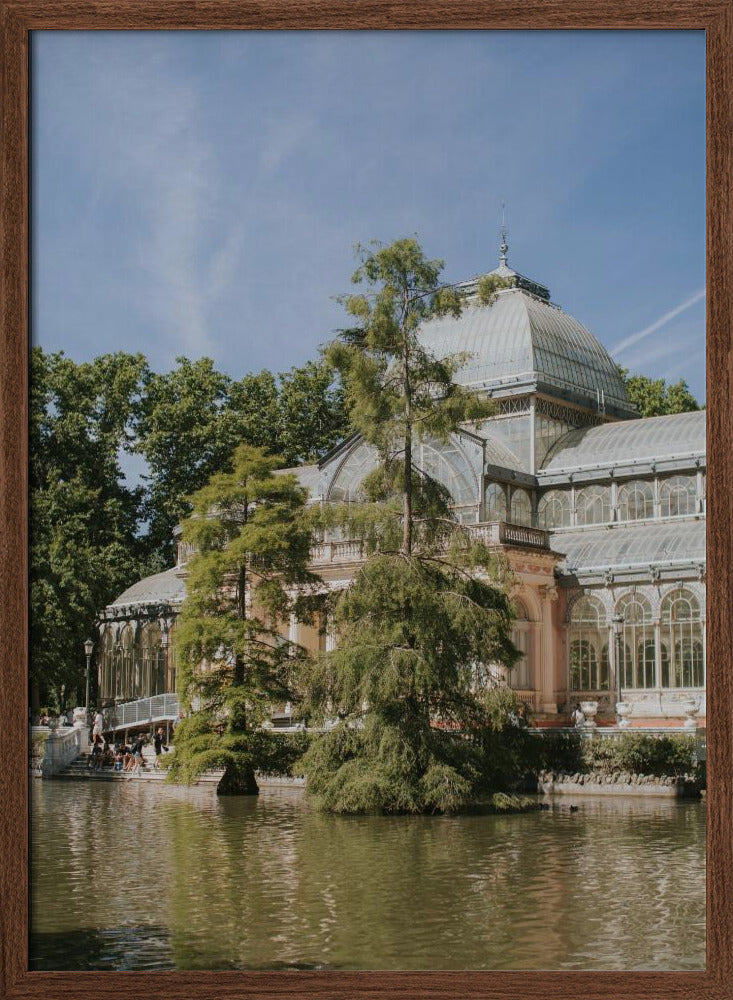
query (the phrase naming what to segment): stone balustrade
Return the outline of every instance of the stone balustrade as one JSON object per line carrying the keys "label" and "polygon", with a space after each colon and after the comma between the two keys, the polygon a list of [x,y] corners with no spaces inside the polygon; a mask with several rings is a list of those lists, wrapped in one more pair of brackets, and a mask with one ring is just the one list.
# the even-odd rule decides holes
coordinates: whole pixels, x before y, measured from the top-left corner
{"label": "stone balustrade", "polygon": [[[472,538],[489,546],[498,546],[503,545],[544,549],[549,548],[549,533],[541,529],[498,521],[463,526]],[[356,539],[342,541],[322,541],[311,548],[311,563],[318,565],[337,563],[353,563],[361,561],[365,555],[362,543]]]}
{"label": "stone balustrade", "polygon": [[50,777],[58,773],[79,756],[89,743],[89,731],[84,722],[70,727],[61,727],[54,729],[39,726],[31,728],[31,752],[30,765],[31,773],[46,778]]}
{"label": "stone balustrade", "polygon": [[511,689],[519,701],[526,705],[530,710],[534,711],[538,709],[539,705],[539,701],[538,694],[540,693],[533,689]]}

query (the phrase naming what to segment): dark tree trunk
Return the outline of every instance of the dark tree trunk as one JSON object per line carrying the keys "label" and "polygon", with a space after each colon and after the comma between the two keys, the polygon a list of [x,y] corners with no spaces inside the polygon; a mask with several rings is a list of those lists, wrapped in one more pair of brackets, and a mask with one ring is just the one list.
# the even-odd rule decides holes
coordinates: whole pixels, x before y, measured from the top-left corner
{"label": "dark tree trunk", "polygon": [[412,554],[412,388],[410,383],[409,362],[409,346],[406,338],[404,347],[405,353],[404,361],[405,369],[404,390],[405,396],[404,464],[403,495],[403,553],[409,558]]}
{"label": "dark tree trunk", "polygon": [[412,444],[411,429],[408,423],[406,430],[404,454],[405,462],[403,488],[403,553],[409,557],[412,553],[412,482],[411,478],[412,464]]}
{"label": "dark tree trunk", "polygon": [[223,776],[217,787],[217,795],[257,795],[259,790],[255,776],[254,769],[250,766],[241,766],[234,764],[228,764]]}

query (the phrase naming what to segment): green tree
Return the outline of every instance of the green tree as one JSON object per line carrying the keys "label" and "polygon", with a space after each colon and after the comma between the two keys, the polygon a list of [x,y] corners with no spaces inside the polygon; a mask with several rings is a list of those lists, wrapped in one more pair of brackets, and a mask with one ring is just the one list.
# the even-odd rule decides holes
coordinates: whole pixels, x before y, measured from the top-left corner
{"label": "green tree", "polygon": [[353,424],[380,452],[383,464],[364,484],[365,504],[324,511],[319,520],[326,529],[336,522],[364,539],[370,557],[335,604],[334,616],[339,648],[319,658],[309,673],[309,710],[323,715],[337,712],[344,721],[309,749],[303,760],[310,790],[322,807],[341,812],[428,812],[455,810],[488,790],[491,735],[508,725],[507,698],[516,709],[512,694],[494,692],[485,663],[513,664],[518,654],[510,640],[512,613],[502,580],[504,566],[483,544],[477,544],[453,517],[448,492],[413,464],[411,451],[421,435],[445,440],[462,422],[485,418],[492,406],[454,383],[453,377],[465,355],[437,358],[422,346],[418,336],[419,323],[435,315],[459,315],[463,304],[456,291],[438,284],[443,262],[427,260],[414,238],[368,250],[360,247],[361,262],[353,281],[369,285],[368,293],[344,298],[345,307],[359,325],[343,332],[326,356],[342,376]]}
{"label": "green tree", "polygon": [[187,500],[191,493],[204,486],[212,474],[225,468],[237,442],[236,430],[227,406],[231,384],[229,377],[215,370],[212,360],[205,357],[194,362],[180,356],[176,368],[165,374],[148,372],[136,428],[137,438],[136,449],[147,461],[145,508],[147,524],[147,545],[152,558],[150,570],[160,569],[170,564],[173,552],[172,530],[190,510]]}
{"label": "green tree", "polygon": [[33,704],[40,700],[60,703],[62,687],[72,697],[82,698],[84,658],[81,644],[94,633],[96,614],[139,576],[144,554],[139,534],[140,489],[127,487],[120,458],[131,445],[133,415],[147,368],[143,356],[120,353],[102,356],[89,363],[78,364],[61,354],[48,354],[36,346],[31,352],[30,406],[30,672]]}
{"label": "green tree", "polygon": [[187,594],[177,626],[178,684],[183,707],[188,714],[177,729],[172,775],[175,781],[189,782],[203,770],[216,766],[226,768],[219,792],[226,794],[257,793],[255,770],[263,753],[262,741],[269,738],[260,728],[274,704],[296,699],[295,673],[304,651],[283,638],[277,627],[298,607],[292,595],[294,588],[305,588],[316,579],[307,570],[311,536],[302,516],[306,495],[291,475],[274,475],[279,460],[243,443],[235,450],[231,473],[217,473],[193,498],[193,514],[183,525],[183,536],[197,551],[188,565]]}
{"label": "green tree", "polygon": [[332,367],[324,361],[310,362],[280,374],[279,383],[277,450],[284,458],[289,466],[318,460],[349,433],[349,422],[343,389],[340,384],[334,382],[334,372]]}
{"label": "green tree", "polygon": [[169,565],[173,555],[173,529],[191,510],[189,497],[216,473],[230,470],[233,451],[240,441],[280,456],[286,466],[319,458],[345,434],[347,419],[341,390],[333,384],[333,371],[327,364],[311,362],[277,376],[267,370],[248,374],[236,382],[215,369],[212,359],[203,358],[193,362],[181,356],[175,369],[165,374],[148,373],[136,427],[137,437],[136,449],[147,461],[145,512],[148,527],[146,543],[151,554],[150,571]]}
{"label": "green tree", "polygon": [[618,366],[624,379],[629,400],[635,405],[642,417],[649,417],[695,411],[701,408],[690,391],[686,381],[682,380],[669,384],[662,378],[656,379],[636,374],[629,374],[628,370]]}
{"label": "green tree", "polygon": [[421,323],[435,316],[460,316],[463,301],[456,289],[438,283],[444,262],[426,258],[415,238],[406,238],[385,247],[376,243],[356,248],[362,262],[351,278],[354,283],[368,286],[362,293],[343,297],[341,301],[357,325],[342,331],[339,339],[326,350],[326,358],[343,377],[352,426],[378,448],[386,465],[402,464],[403,532],[402,550],[407,557],[411,554],[413,523],[412,508],[413,480],[422,475],[411,459],[416,436],[446,438],[462,421],[479,420],[493,412],[492,406],[455,382],[453,376],[468,357],[461,353],[439,358],[422,346],[417,333]]}
{"label": "green tree", "polygon": [[[279,387],[278,377],[265,368],[257,373],[249,373],[239,380],[231,384],[226,408],[231,425],[231,433],[237,438],[232,443],[231,448],[243,442],[271,453],[281,454],[279,429],[280,423]],[[231,451],[227,457],[231,457]]]}
{"label": "green tree", "polygon": [[510,640],[511,610],[503,589],[474,574],[487,568],[487,559],[479,559],[472,573],[447,560],[390,553],[370,557],[335,606],[334,623],[339,638],[338,647],[313,666],[309,686],[314,712],[325,706],[345,720],[314,744],[303,759],[309,790],[321,807],[338,812],[446,812],[455,810],[517,778],[516,768],[498,770],[489,749],[497,750],[496,733],[509,728],[512,712],[518,724],[518,706],[512,692],[494,688],[485,663],[514,663],[517,654]]}

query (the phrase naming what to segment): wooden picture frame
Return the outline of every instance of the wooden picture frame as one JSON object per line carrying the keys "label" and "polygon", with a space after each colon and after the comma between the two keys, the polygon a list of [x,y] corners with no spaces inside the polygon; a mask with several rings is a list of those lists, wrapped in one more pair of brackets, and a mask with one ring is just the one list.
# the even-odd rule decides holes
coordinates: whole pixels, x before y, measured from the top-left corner
{"label": "wooden picture frame", "polygon": [[[733,0],[427,0],[420,4],[395,0],[2,0],[2,143],[0,239],[0,741],[0,997],[14,998],[126,996],[252,998],[312,997],[487,998],[537,996],[599,998],[721,998],[733,995],[733,673],[729,664],[733,623],[733,505],[725,493],[733,471],[733,423],[730,417],[733,369],[733,180],[731,147],[733,132]],[[27,719],[28,598],[28,356],[29,32],[40,29],[297,29],[695,29],[707,32],[707,331],[709,466],[708,724],[707,969],[698,973],[517,972],[405,973],[320,972],[66,973],[28,972],[29,889]]]}

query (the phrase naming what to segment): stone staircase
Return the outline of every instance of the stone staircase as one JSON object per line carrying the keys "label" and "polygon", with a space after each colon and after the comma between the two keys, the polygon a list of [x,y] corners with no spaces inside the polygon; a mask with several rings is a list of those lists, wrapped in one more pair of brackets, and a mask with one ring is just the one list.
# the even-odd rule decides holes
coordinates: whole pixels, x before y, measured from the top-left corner
{"label": "stone staircase", "polygon": [[132,772],[117,771],[110,765],[97,769],[93,769],[91,750],[87,749],[79,756],[56,775],[56,779],[87,781],[91,780],[100,781],[124,781],[131,780],[164,781],[166,776],[166,771],[155,769],[155,753],[153,747],[144,747],[143,752],[143,759],[146,765]]}
{"label": "stone staircase", "polygon": [[[145,746],[143,750],[143,759],[145,766],[129,772],[115,770],[113,766],[106,766],[95,770],[91,765],[91,748],[86,749],[73,761],[53,777],[56,779],[78,781],[93,781],[120,782],[127,781],[164,782],[167,774],[167,770],[155,768],[156,755],[153,746]],[[196,787],[206,786],[215,791],[224,773],[223,769],[213,769],[202,773],[193,784]]]}

